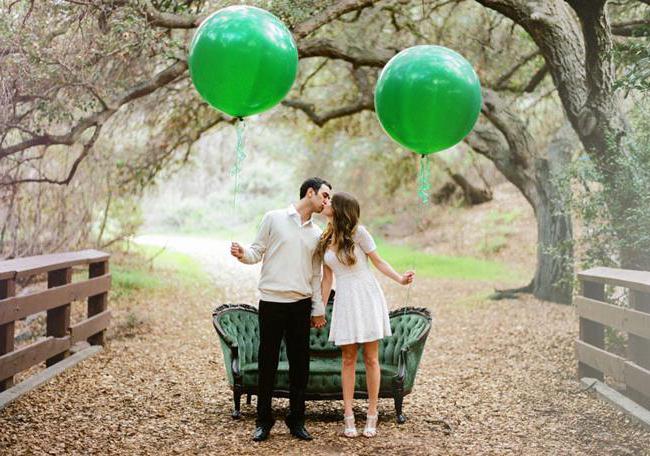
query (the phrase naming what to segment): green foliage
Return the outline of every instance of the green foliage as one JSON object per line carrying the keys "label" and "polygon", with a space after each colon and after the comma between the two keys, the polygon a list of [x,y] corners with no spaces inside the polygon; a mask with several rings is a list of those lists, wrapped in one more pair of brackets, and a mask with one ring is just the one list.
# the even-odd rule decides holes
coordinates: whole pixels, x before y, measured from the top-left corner
{"label": "green foliage", "polygon": [[626,41],[616,46],[614,56],[620,75],[615,83],[615,88],[625,91],[626,96],[633,90],[637,90],[643,92],[650,90],[650,46],[647,38],[640,41]]}
{"label": "green foliage", "polygon": [[605,266],[650,269],[650,166],[650,103],[640,102],[631,114],[632,128],[629,134],[621,140],[621,147],[597,164],[586,155],[579,156],[574,162],[569,172],[570,178],[576,183],[574,193],[570,195],[572,205],[579,217],[583,226],[583,234],[578,241],[583,252],[582,267]]}

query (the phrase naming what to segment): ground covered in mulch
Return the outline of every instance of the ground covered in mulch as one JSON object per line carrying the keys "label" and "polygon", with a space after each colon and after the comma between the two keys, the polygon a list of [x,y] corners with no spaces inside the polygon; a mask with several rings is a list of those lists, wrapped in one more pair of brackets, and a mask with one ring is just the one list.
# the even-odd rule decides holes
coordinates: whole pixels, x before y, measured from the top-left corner
{"label": "ground covered in mulch", "polygon": [[[0,454],[373,454],[384,451],[394,454],[589,454],[627,455],[650,454],[650,434],[583,389],[576,379],[573,343],[578,326],[573,308],[529,299],[496,302],[484,300],[492,284],[454,280],[420,279],[410,293],[410,305],[429,307],[435,319],[412,394],[406,397],[404,407],[408,420],[405,425],[396,425],[392,400],[380,399],[379,434],[373,439],[342,437],[342,401],[308,402],[308,428],[316,439],[312,443],[293,440],[280,420],[274,428],[270,440],[256,445],[250,440],[255,418],[254,405],[243,405],[243,420],[231,420],[232,401],[216,336],[211,324],[211,311],[219,302],[251,302],[250,282],[210,285],[175,280],[173,273],[161,272],[167,287],[129,292],[111,300],[115,316],[105,350],[0,411]],[[405,302],[405,289],[383,282],[384,288],[393,308]],[[356,401],[355,413],[362,426],[366,402]],[[275,401],[278,418],[287,414],[287,400]]]}

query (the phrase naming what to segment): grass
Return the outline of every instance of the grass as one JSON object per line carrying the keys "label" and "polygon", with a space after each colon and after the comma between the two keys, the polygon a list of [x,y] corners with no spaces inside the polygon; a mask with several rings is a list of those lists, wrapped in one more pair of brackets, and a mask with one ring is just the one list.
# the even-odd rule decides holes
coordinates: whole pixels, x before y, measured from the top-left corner
{"label": "grass", "polygon": [[417,250],[409,246],[392,245],[378,239],[378,250],[381,256],[391,264],[397,271],[403,271],[414,268],[419,276],[437,278],[453,278],[484,281],[518,279],[518,275],[509,270],[504,264],[497,262],[484,260],[468,257],[457,257],[428,254]]}
{"label": "grass", "polygon": [[136,290],[151,290],[174,286],[185,285],[199,286],[209,284],[210,276],[205,272],[200,263],[190,256],[170,250],[162,250],[158,247],[130,244],[130,250],[131,254],[122,261],[116,261],[111,264],[112,283],[112,293],[119,296],[127,295]]}
{"label": "grass", "polygon": [[479,247],[480,252],[488,255],[497,253],[507,246],[509,236],[514,232],[512,225],[521,215],[521,211],[517,208],[510,211],[496,211],[494,210],[489,212],[483,225],[484,233],[484,238]]}

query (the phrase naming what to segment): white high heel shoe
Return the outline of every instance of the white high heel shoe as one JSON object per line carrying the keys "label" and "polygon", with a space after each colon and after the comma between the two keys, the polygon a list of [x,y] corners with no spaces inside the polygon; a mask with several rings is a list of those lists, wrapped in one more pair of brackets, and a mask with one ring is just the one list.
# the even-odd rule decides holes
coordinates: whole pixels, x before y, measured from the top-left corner
{"label": "white high heel shoe", "polygon": [[374,414],[376,415],[367,415],[367,419],[363,434],[366,437],[375,437],[377,433],[376,427],[377,427],[378,418],[378,414]]}
{"label": "white high heel shoe", "polygon": [[344,424],[345,426],[344,431],[344,435],[349,438],[353,438],[358,436],[358,434],[355,426],[354,415],[346,416],[344,414]]}

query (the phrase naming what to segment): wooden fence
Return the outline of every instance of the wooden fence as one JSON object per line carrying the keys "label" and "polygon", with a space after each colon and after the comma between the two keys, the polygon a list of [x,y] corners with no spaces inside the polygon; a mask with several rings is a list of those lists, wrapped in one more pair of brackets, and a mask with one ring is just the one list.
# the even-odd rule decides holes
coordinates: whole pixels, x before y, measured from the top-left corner
{"label": "wooden fence", "polygon": [[[71,347],[78,342],[87,341],[92,345],[104,345],[104,331],[108,326],[111,314],[107,307],[107,296],[110,288],[111,276],[109,272],[109,255],[103,252],[92,250],[29,257],[4,261],[0,261],[0,392],[12,386],[14,375],[44,361],[49,366],[67,357]],[[15,350],[15,321],[43,311],[47,311],[46,328],[46,338]],[[16,296],[16,282],[26,278],[47,273],[47,290]],[[70,320],[71,302],[87,298],[87,319],[72,325]],[[73,267],[88,265],[88,280],[72,282]]]}
{"label": "wooden fence", "polygon": [[[625,385],[625,395],[644,407],[650,409],[650,272],[604,268],[594,268],[578,274],[581,285],[581,295],[576,297],[575,302],[579,318],[580,332],[576,345],[579,378],[588,377],[604,381],[605,375],[617,382]],[[627,333],[626,357],[606,351],[605,342],[605,326]],[[609,304],[605,302],[605,285],[625,288],[628,292],[628,307]]]}

